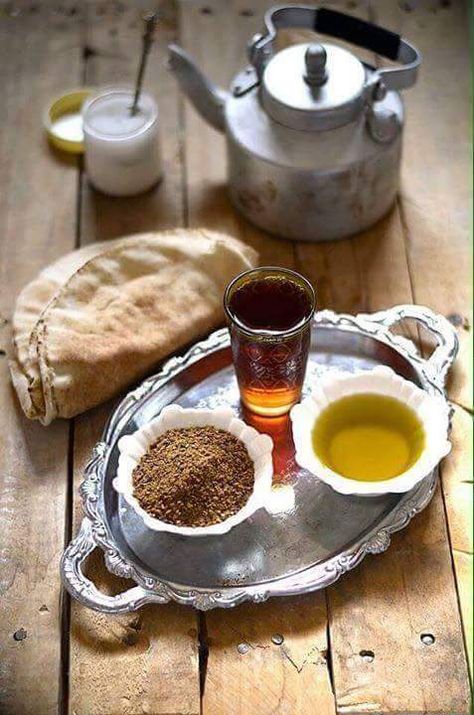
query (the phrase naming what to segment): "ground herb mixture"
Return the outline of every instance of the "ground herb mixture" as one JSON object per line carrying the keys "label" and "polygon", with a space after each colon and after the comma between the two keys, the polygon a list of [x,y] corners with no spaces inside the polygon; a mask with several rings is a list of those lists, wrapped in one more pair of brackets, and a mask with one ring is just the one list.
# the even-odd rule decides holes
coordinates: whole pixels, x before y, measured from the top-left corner
{"label": "ground herb mixture", "polygon": [[228,432],[211,426],[170,429],[158,438],[148,449],[133,472],[134,495],[143,509],[152,516],[179,526],[207,526],[221,522],[241,509],[247,501],[253,489],[254,477],[254,465],[243,443]]}

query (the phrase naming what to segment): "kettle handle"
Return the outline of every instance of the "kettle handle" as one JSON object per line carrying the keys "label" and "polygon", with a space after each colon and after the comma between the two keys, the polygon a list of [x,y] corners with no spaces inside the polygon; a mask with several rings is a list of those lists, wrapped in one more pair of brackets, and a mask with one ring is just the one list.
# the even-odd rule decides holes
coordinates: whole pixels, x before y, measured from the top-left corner
{"label": "kettle handle", "polygon": [[266,65],[273,54],[273,43],[278,29],[291,27],[309,29],[341,39],[400,63],[402,67],[381,69],[376,72],[378,81],[388,90],[398,90],[407,88],[415,84],[421,59],[421,55],[415,47],[399,35],[377,25],[343,13],[323,7],[316,8],[302,5],[274,7],[267,11],[264,18],[266,34],[254,36],[249,48],[250,63],[255,67],[258,77],[261,78]]}

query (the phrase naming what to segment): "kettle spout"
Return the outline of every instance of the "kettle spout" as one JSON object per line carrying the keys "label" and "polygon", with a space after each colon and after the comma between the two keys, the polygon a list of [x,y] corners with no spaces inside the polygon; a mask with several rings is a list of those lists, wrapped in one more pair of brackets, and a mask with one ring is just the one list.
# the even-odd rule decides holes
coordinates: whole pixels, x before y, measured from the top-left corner
{"label": "kettle spout", "polygon": [[200,115],[217,130],[223,132],[225,128],[225,104],[229,95],[226,91],[216,87],[207,79],[188,54],[181,48],[175,44],[170,44],[168,48],[169,54],[168,67],[176,76],[182,90],[190,100]]}

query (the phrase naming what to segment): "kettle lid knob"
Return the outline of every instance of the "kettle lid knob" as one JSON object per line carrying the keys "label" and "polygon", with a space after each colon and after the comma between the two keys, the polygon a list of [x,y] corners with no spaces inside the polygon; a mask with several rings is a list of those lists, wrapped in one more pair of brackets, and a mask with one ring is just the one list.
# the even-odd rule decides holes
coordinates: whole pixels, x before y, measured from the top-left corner
{"label": "kettle lid knob", "polygon": [[365,100],[364,91],[366,80],[366,72],[360,60],[343,48],[327,43],[323,45],[315,43],[301,43],[287,47],[276,54],[270,59],[264,70],[261,86],[261,100],[263,108],[270,117],[277,122],[292,129],[315,130],[325,130],[338,127],[352,121],[362,112]]}
{"label": "kettle lid knob", "polygon": [[305,65],[306,71],[304,75],[304,79],[307,84],[311,86],[318,87],[322,86],[327,80],[328,77],[326,68],[327,58],[327,53],[324,47],[318,43],[312,43],[308,45],[305,54]]}

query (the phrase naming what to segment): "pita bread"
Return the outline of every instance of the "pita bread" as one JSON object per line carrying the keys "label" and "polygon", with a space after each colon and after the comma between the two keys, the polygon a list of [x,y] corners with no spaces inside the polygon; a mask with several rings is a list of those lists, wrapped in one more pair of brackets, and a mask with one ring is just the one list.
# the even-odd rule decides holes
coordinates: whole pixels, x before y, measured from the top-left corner
{"label": "pita bread", "polygon": [[71,417],[106,400],[153,369],[163,358],[216,327],[223,320],[222,295],[226,285],[234,275],[256,265],[257,254],[238,240],[210,231],[181,229],[174,231],[140,235],[92,245],[67,255],[43,271],[19,296],[13,320],[13,357],[10,363],[12,379],[24,412],[30,418],[49,424],[55,417]]}
{"label": "pita bread", "polygon": [[13,383],[25,414],[34,419],[36,411],[44,410],[44,404],[41,393],[37,393],[36,397],[41,401],[39,405],[32,405],[32,392],[28,387],[39,378],[35,355],[30,361],[30,341],[32,332],[41,314],[46,306],[58,291],[76,271],[90,259],[128,239],[120,239],[93,243],[65,255],[39,273],[37,277],[23,288],[17,299],[12,323],[13,337],[13,357],[10,361],[10,370]]}

